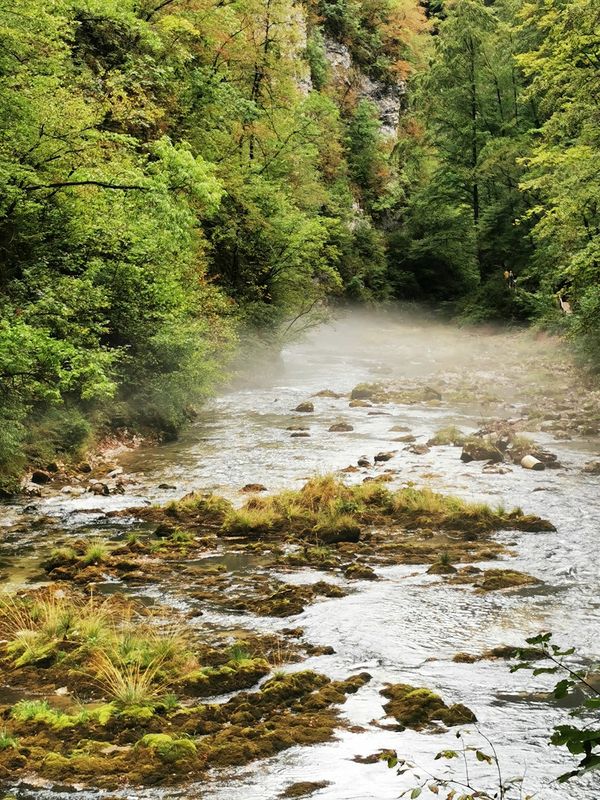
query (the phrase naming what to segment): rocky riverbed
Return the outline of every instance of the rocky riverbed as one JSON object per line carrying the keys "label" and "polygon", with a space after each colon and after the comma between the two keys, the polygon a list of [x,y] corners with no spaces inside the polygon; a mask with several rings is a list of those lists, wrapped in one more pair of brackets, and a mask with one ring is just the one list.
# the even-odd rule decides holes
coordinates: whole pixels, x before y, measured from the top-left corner
{"label": "rocky riverbed", "polygon": [[[392,750],[428,769],[458,730],[480,731],[493,740],[506,776],[525,775],[525,791],[552,800],[596,798],[590,779],[564,789],[552,780],[568,762],[562,751],[547,746],[548,731],[568,713],[545,695],[550,680],[508,670],[507,657],[527,636],[548,628],[590,664],[597,655],[599,573],[594,557],[600,508],[600,393],[587,386],[557,341],[522,331],[462,331],[406,313],[371,316],[353,314],[323,327],[285,351],[279,365],[259,364],[204,410],[179,443],[124,448],[111,459],[91,461],[76,476],[62,474],[60,465],[33,477],[26,497],[3,508],[0,573],[8,593],[0,620],[2,663],[0,778],[6,791],[20,797],[58,797],[76,788],[79,796],[228,798],[234,793],[261,800],[306,794],[336,800],[394,798],[415,781],[412,772],[398,777],[377,755]],[[495,779],[484,763],[479,768],[482,784]],[[521,466],[531,456],[536,468]]]}

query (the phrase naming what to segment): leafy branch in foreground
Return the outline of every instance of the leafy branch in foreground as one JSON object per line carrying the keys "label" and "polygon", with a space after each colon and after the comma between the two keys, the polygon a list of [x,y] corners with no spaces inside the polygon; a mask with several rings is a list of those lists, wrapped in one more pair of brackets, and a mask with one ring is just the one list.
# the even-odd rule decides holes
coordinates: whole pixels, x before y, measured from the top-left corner
{"label": "leafy branch in foreground", "polygon": [[[476,745],[466,738],[470,731],[457,731],[456,736],[459,743],[457,749],[446,749],[436,753],[435,761],[450,762],[458,759],[462,766],[459,771],[447,762],[440,774],[432,772],[406,759],[399,759],[396,753],[387,752],[381,755],[390,768],[396,768],[398,775],[410,774],[417,784],[400,793],[399,797],[407,797],[414,800],[422,795],[424,791],[447,800],[532,800],[533,795],[523,794],[523,777],[504,778],[496,749],[492,741],[477,728],[476,733],[485,742],[484,749]],[[492,789],[478,788],[475,784],[474,772],[478,764],[491,765],[496,776],[489,780],[494,784]]]}
{"label": "leafy branch in foreground", "polygon": [[547,632],[527,639],[526,644],[540,648],[542,665],[528,661],[524,652],[518,652],[517,657],[520,661],[511,667],[511,673],[523,669],[530,670],[534,676],[545,674],[564,676],[556,683],[552,692],[554,698],[558,700],[570,695],[576,699],[577,705],[570,713],[571,717],[586,717],[580,725],[567,724],[555,726],[549,742],[555,746],[566,746],[571,754],[582,757],[575,768],[559,776],[558,781],[562,783],[600,767],[600,722],[597,717],[600,706],[600,691],[589,678],[588,672],[582,673],[571,667],[566,659],[575,654],[575,648],[563,649],[552,642],[552,634]]}

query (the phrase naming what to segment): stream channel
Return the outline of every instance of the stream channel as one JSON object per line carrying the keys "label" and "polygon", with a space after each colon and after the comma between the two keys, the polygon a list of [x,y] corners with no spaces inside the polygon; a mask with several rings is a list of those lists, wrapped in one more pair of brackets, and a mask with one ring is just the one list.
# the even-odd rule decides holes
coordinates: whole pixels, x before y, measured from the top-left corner
{"label": "stream channel", "polygon": [[[335,653],[311,658],[285,669],[311,668],[337,679],[366,670],[373,676],[341,709],[349,724],[327,744],[295,748],[245,767],[217,773],[204,784],[172,789],[131,789],[121,792],[65,791],[36,783],[8,787],[18,798],[107,797],[274,800],[294,781],[328,781],[314,796],[326,800],[392,800],[413,783],[382,762],[367,764],[354,761],[388,747],[428,769],[439,770],[434,754],[457,743],[453,732],[386,731],[373,723],[384,719],[380,690],[385,683],[409,683],[434,689],[449,703],[464,703],[476,713],[479,728],[496,746],[505,779],[524,774],[524,792],[545,800],[598,800],[600,787],[591,777],[562,786],[553,779],[573,763],[562,749],[547,746],[551,726],[569,721],[567,708],[535,698],[535,692],[551,687],[553,680],[523,671],[511,674],[504,659],[454,663],[456,652],[478,653],[498,645],[517,645],[542,630],[552,630],[558,642],[576,647],[580,658],[592,663],[600,648],[600,579],[597,550],[600,521],[600,477],[583,471],[583,465],[599,457],[600,439],[583,411],[598,394],[580,387],[566,353],[556,341],[523,331],[464,330],[406,312],[374,314],[353,313],[321,326],[283,351],[280,362],[250,368],[246,379],[208,403],[178,442],[123,450],[116,459],[130,480],[125,493],[106,497],[44,490],[41,496],[3,507],[2,523],[8,533],[0,539],[0,566],[4,589],[35,585],[41,578],[39,564],[58,527],[64,536],[124,535],[104,514],[112,510],[171,500],[193,490],[209,490],[242,504],[241,486],[262,482],[270,491],[299,487],[313,474],[335,472],[381,451],[395,451],[391,462],[345,475],[355,483],[393,466],[390,488],[411,482],[468,499],[522,509],[550,520],[558,529],[551,533],[500,532],[497,538],[510,544],[515,556],[505,565],[541,578],[538,586],[476,594],[471,586],[448,585],[438,576],[426,575],[427,565],[381,567],[377,581],[344,581],[352,590],[346,597],[318,600],[295,617],[283,619],[245,615],[242,624],[263,632],[299,626],[310,643],[333,646]],[[511,463],[506,470],[484,471],[482,462],[461,463],[459,447],[432,447],[424,454],[412,453],[389,429],[401,424],[421,443],[449,424],[473,433],[487,420],[520,420],[520,429],[557,455],[563,467],[536,473]],[[349,392],[363,381],[434,387],[442,400],[349,408]],[[200,623],[236,628],[240,616],[206,608]],[[277,576],[285,580],[312,583],[323,576],[308,569]],[[292,437],[287,428],[301,417],[311,436]],[[223,556],[232,569],[258,569],[231,554]],[[314,414],[297,415],[292,410],[306,399],[315,403]],[[327,429],[335,422],[351,423],[353,431],[338,434]],[[480,765],[482,783],[494,784],[488,765]],[[570,425],[570,438],[555,435],[563,420]],[[30,522],[27,533],[10,533],[15,523]],[[186,609],[185,591],[171,601]],[[341,397],[315,397],[327,388]],[[543,424],[544,417],[556,420],[553,428]]]}

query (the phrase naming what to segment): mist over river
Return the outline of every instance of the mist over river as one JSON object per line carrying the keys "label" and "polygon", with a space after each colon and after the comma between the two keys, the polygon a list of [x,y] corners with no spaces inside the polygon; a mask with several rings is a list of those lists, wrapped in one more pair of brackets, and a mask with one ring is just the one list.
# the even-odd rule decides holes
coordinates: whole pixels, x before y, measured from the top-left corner
{"label": "mist over river", "polygon": [[[597,659],[600,639],[600,573],[597,554],[600,519],[600,476],[583,471],[584,464],[600,457],[600,441],[594,416],[598,393],[586,388],[569,363],[569,355],[557,341],[522,330],[460,329],[409,310],[375,314],[352,312],[315,329],[282,352],[280,362],[247,364],[244,377],[201,409],[200,416],[177,442],[122,451],[117,460],[129,480],[124,493],[101,497],[86,493],[50,492],[4,508],[0,556],[5,586],[15,588],[41,581],[39,563],[58,537],[123,535],[128,523],[105,517],[108,512],[178,498],[193,490],[212,491],[242,504],[244,484],[264,484],[269,492],[300,487],[310,476],[342,470],[366,455],[371,466],[344,475],[350,484],[390,471],[388,486],[427,485],[440,492],[542,516],[555,524],[556,532],[498,532],[513,554],[503,565],[542,579],[538,585],[481,594],[427,573],[427,565],[381,566],[377,582],[336,580],[352,589],[345,597],[318,600],[295,617],[276,618],[203,609],[202,623],[228,630],[242,624],[262,632],[300,627],[307,642],[333,647],[335,654],[315,656],[284,670],[313,669],[337,680],[365,670],[373,678],[342,706],[342,718],[348,722],[332,742],[286,750],[275,757],[214,775],[200,786],[104,792],[106,797],[273,800],[295,781],[329,782],[312,796],[328,800],[391,800],[414,783],[382,763],[359,763],[354,756],[367,757],[386,747],[439,775],[436,752],[456,746],[455,730],[439,733],[386,730],[380,690],[387,683],[408,683],[432,689],[450,703],[463,703],[476,713],[479,728],[497,749],[504,779],[524,775],[523,795],[533,794],[541,800],[598,800],[598,779],[588,778],[560,786],[553,779],[573,763],[564,749],[547,746],[551,726],[569,721],[568,710],[535,694],[554,685],[551,677],[511,672],[503,659],[455,663],[456,652],[480,653],[498,645],[521,645],[525,637],[550,629],[559,643],[576,647],[580,659],[590,664]],[[402,427],[419,445],[450,424],[472,434],[491,420],[515,420],[519,430],[556,455],[562,467],[531,472],[514,463],[492,472],[480,461],[460,462],[461,449],[448,444],[416,452],[391,429]],[[405,387],[432,387],[434,399],[349,407],[349,392],[361,382]],[[20,798],[94,797],[97,792],[56,787],[33,779],[7,789]],[[183,588],[171,597],[147,588],[138,591],[149,603],[155,597],[186,611],[195,607]],[[323,576],[309,568],[276,576],[283,581],[313,583]],[[478,766],[481,784],[493,786],[494,772],[485,764]],[[292,410],[303,401],[313,401],[314,413],[298,414]],[[386,464],[373,465],[373,456],[382,451],[394,453]],[[307,425],[309,436],[291,437],[289,426]],[[343,433],[328,431],[334,423],[346,423],[354,429]],[[482,745],[474,726],[463,726],[476,744]],[[234,569],[260,570],[262,566],[239,563]],[[326,389],[339,396],[315,396]],[[112,582],[99,591],[115,591]]]}

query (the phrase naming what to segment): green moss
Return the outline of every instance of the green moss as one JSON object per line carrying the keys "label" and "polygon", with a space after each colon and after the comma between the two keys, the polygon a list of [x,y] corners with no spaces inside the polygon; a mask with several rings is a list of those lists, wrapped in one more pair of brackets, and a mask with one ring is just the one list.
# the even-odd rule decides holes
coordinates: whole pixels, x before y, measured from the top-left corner
{"label": "green moss", "polygon": [[147,748],[157,755],[162,760],[168,763],[172,763],[195,756],[197,750],[196,745],[190,738],[176,738],[168,734],[162,734],[147,734],[138,742],[138,746]]}
{"label": "green moss", "polygon": [[529,575],[512,570],[496,569],[486,570],[483,574],[483,580],[478,582],[478,586],[484,591],[490,591],[532,585],[540,583],[540,580]]}
{"label": "green moss", "polygon": [[215,694],[222,694],[237,690],[247,689],[253,686],[263,677],[269,673],[271,668],[267,661],[261,658],[234,658],[225,664],[218,667],[207,667],[187,675],[182,681],[188,691],[192,692],[196,696],[209,696]]}
{"label": "green moss", "polygon": [[388,686],[380,693],[390,701],[383,707],[387,714],[393,716],[404,726],[419,729],[440,720],[451,726],[462,723],[476,721],[475,715],[471,711],[461,704],[448,707],[439,695],[424,687],[416,687],[406,684],[397,684]]}
{"label": "green moss", "polygon": [[76,713],[69,714],[53,709],[46,700],[21,700],[11,709],[11,716],[15,721],[36,723],[45,725],[57,731],[61,731],[80,725],[95,722],[102,725],[106,725],[114,714],[114,707],[110,704],[90,709],[83,707]]}
{"label": "green moss", "polygon": [[448,426],[437,431],[432,438],[428,441],[428,445],[433,446],[446,446],[448,445],[461,446],[465,443],[466,436],[460,429],[455,426]]}

